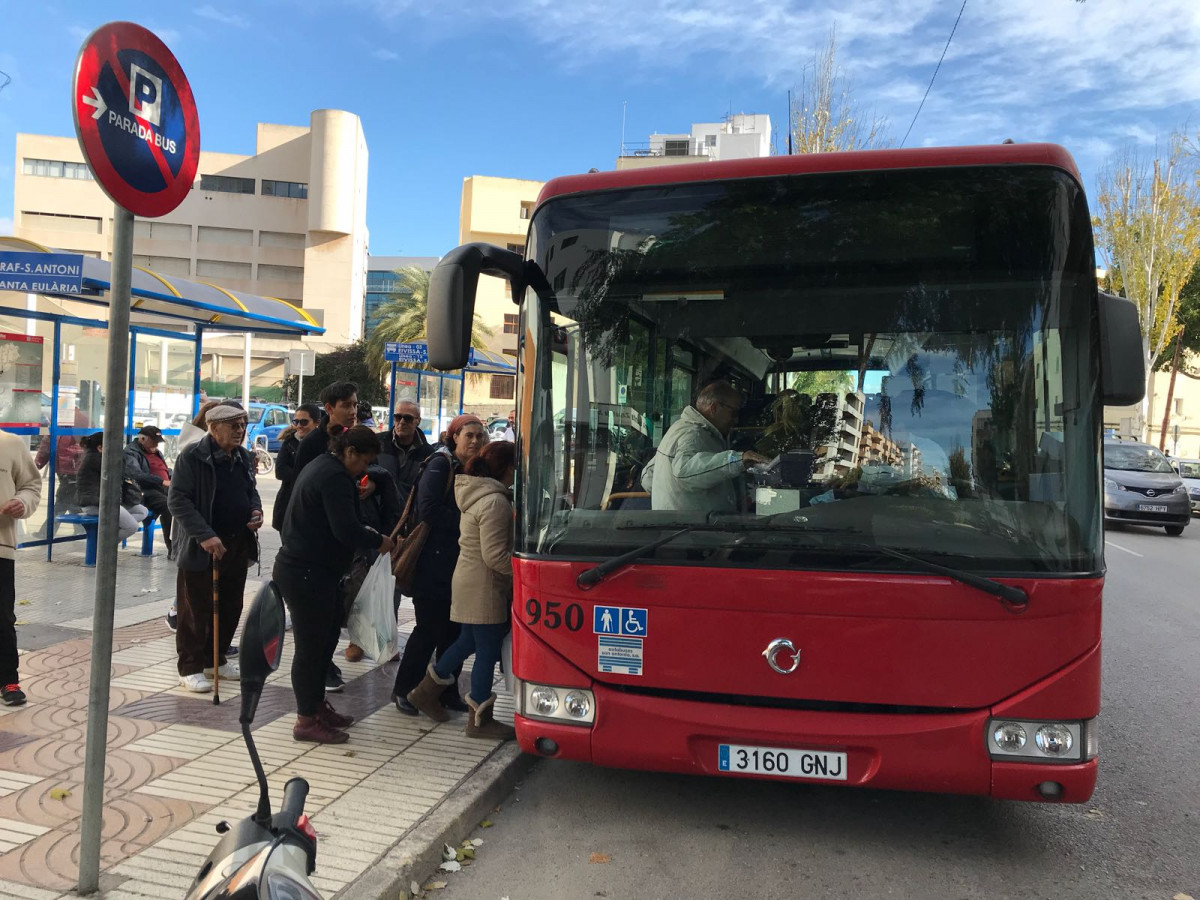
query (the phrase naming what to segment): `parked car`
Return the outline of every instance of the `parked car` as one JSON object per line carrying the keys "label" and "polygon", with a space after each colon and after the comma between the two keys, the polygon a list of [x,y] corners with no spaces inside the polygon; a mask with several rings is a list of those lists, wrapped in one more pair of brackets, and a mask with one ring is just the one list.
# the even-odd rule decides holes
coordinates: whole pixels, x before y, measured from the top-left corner
{"label": "parked car", "polygon": [[246,441],[252,448],[262,435],[266,436],[268,451],[273,454],[279,450],[281,443],[279,435],[291,422],[291,412],[285,405],[251,402],[250,405]]}
{"label": "parked car", "polygon": [[1179,536],[1190,522],[1192,510],[1187,488],[1176,471],[1158,449],[1145,443],[1133,441],[1105,440],[1103,444],[1104,490],[1104,516],[1106,521],[1164,527],[1168,535]]}
{"label": "parked car", "polygon": [[1200,512],[1200,460],[1192,459],[1170,458],[1170,462],[1180,476],[1183,483],[1187,489],[1193,515]]}

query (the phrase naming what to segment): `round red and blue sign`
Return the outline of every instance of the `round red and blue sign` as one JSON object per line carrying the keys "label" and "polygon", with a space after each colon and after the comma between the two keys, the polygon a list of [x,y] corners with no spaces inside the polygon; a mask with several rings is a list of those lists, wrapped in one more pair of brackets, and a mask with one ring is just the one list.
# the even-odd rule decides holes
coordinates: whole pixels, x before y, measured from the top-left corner
{"label": "round red and blue sign", "polygon": [[100,27],[87,38],[79,52],[73,84],[73,111],[78,141],[97,181],[115,202],[138,217],[160,217],[179,206],[193,185],[198,165],[200,139],[198,117],[190,86],[175,56],[156,35],[141,26],[126,22],[113,22]]}

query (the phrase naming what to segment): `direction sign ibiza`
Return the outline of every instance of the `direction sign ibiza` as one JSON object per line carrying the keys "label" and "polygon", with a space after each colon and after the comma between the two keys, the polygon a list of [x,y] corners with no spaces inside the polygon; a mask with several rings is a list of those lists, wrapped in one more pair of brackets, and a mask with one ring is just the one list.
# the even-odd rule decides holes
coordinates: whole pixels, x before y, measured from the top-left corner
{"label": "direction sign ibiza", "polygon": [[80,51],[75,68],[73,110],[78,140],[97,181],[115,202],[139,217],[159,217],[175,209],[191,189],[197,170],[200,140],[198,118],[190,86],[174,55],[155,34],[133,23],[117,22],[102,26],[88,37]]}

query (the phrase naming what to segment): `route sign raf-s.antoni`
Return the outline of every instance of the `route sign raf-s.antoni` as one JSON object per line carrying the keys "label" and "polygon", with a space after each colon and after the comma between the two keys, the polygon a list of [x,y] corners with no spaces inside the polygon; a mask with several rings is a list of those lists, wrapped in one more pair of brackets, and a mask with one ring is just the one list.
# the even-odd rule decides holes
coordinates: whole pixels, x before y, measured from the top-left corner
{"label": "route sign raf-s.antoni", "polygon": [[175,209],[191,189],[197,170],[200,140],[198,118],[191,88],[175,57],[157,36],[141,26],[126,22],[113,22],[100,27],[85,40],[77,60],[73,84],[73,112],[79,143],[97,181],[115,202],[138,217],[159,217]]}

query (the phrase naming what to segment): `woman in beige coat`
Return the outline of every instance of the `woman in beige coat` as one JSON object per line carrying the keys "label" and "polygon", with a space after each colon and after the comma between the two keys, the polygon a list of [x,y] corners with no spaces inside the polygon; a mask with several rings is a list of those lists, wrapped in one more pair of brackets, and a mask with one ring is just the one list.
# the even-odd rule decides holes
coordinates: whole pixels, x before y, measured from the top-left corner
{"label": "woman in beige coat", "polygon": [[512,595],[512,569],[511,564],[513,507],[509,492],[514,480],[515,448],[511,442],[490,442],[455,480],[455,499],[461,513],[459,555],[452,582],[451,620],[461,625],[459,639],[429,668],[423,681],[407,695],[410,703],[436,721],[447,721],[448,715],[438,699],[468,656],[475,655],[468,698],[469,716],[465,732],[471,737],[507,740],[514,736],[513,728],[493,720],[494,694],[491,689],[504,638],[510,628],[509,615]]}

